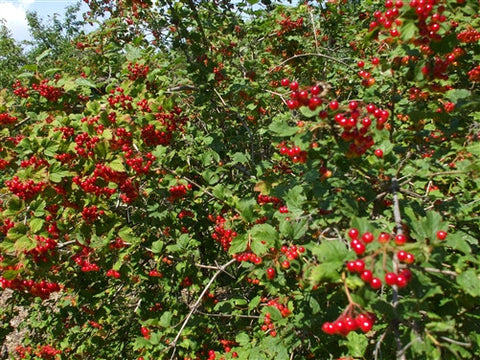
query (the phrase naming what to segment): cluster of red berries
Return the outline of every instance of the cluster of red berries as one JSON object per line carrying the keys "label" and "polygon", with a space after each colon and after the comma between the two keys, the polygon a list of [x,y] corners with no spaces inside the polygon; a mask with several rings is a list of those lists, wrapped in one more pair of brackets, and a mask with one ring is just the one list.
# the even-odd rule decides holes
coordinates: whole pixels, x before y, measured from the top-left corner
{"label": "cluster of red berries", "polygon": [[479,31],[472,28],[463,31],[457,34],[457,38],[460,42],[467,43],[477,43],[480,39],[480,31]]}
{"label": "cluster of red berries", "polygon": [[5,181],[5,184],[13,194],[17,195],[20,198],[24,200],[30,200],[43,190],[46,184],[45,182],[36,182],[31,179],[22,181],[17,177],[19,176],[15,176],[10,180]]}
{"label": "cluster of red berries", "polygon": [[67,139],[72,138],[75,133],[75,129],[72,127],[64,126],[62,127],[58,127],[54,128],[54,131],[62,132],[63,134],[62,138],[66,140]]}
{"label": "cluster of red berries", "polygon": [[274,207],[277,208],[283,205],[283,200],[279,198],[272,196],[260,194],[257,197],[257,204],[261,206],[265,205],[266,204],[273,204]]}
{"label": "cluster of red berries", "polygon": [[211,235],[213,239],[221,244],[222,248],[227,252],[230,247],[230,245],[233,239],[237,236],[237,232],[236,232],[229,228],[225,228],[226,220],[223,216],[219,215],[215,219],[216,224],[214,229],[214,233]]}
{"label": "cluster of red berries", "polygon": [[[264,318],[264,322],[261,326],[261,330],[268,333],[271,337],[276,337],[277,333],[275,329],[275,325],[272,321],[271,317],[271,313],[267,312]],[[278,303],[278,301],[276,300],[272,300],[262,299],[262,303],[266,301],[266,306],[269,306],[277,308],[280,312],[282,316],[282,317],[286,317],[290,315],[291,313],[290,309],[286,306],[282,304]]]}
{"label": "cluster of red berries", "polygon": [[129,72],[128,78],[133,81],[137,80],[138,79],[145,79],[149,71],[149,66],[147,65],[136,63],[134,64],[130,62],[127,66],[127,68]]}
{"label": "cluster of red berries", "polygon": [[155,128],[154,124],[150,124],[143,127],[141,131],[141,137],[143,141],[146,146],[152,146],[163,145],[165,146],[169,144],[172,138],[173,132],[160,130]]}
{"label": "cluster of red berries", "polygon": [[[232,347],[240,345],[236,342],[231,340],[222,339],[220,340],[219,341],[222,346],[223,346],[224,350],[226,353],[230,353],[232,348]],[[232,354],[232,358],[234,358],[238,357],[238,353],[237,355],[234,351]]]}
{"label": "cluster of red berries", "polygon": [[238,262],[250,262],[256,265],[258,265],[262,263],[262,258],[255,254],[256,253],[248,252],[242,252],[244,253],[234,254],[233,253],[233,258],[236,258]]}
{"label": "cluster of red berries", "polygon": [[62,88],[56,87],[52,85],[48,85],[49,81],[48,79],[45,79],[40,82],[40,84],[35,84],[37,83],[32,84],[32,89],[36,91],[43,97],[47,99],[48,101],[53,102],[57,102],[59,98],[63,95],[64,91]]}
{"label": "cluster of red berries", "polygon": [[[372,270],[366,268],[365,261],[364,259],[356,259],[358,260],[348,262],[346,266],[349,272],[359,274],[361,279],[370,285],[371,289],[379,289],[382,285],[382,281],[379,277],[375,277]],[[350,245],[357,255],[360,256],[364,254],[367,244],[372,243],[376,237],[370,232],[366,232],[360,237],[357,229],[353,228],[349,230],[348,235],[351,240]],[[392,286],[405,287],[411,279],[413,277],[409,269],[402,269],[399,273],[387,272],[384,279],[387,285]],[[393,239],[396,246],[402,246],[408,241],[407,236],[400,234],[393,236],[385,232],[381,232],[377,239],[380,244],[387,244]],[[397,259],[402,263],[407,264],[412,264],[415,260],[414,255],[403,250],[398,251],[395,249],[392,251],[396,252]]]}
{"label": "cluster of red berries", "polygon": [[90,193],[94,194],[99,197],[103,195],[107,195],[107,198],[111,196],[117,190],[104,186],[100,186],[96,184],[98,177],[94,175],[94,176],[82,179],[78,176],[74,176],[72,180],[74,184],[80,187],[86,193]]}
{"label": "cluster of red berries", "polygon": [[130,146],[132,143],[132,133],[128,131],[125,128],[121,127],[116,129],[110,141],[110,146],[112,150],[115,150],[122,149],[123,152],[126,152],[130,150]]}
{"label": "cluster of red berries", "polygon": [[106,276],[109,277],[116,278],[116,279],[120,278],[121,275],[120,272],[113,269],[110,269],[106,272]]}
{"label": "cluster of red berries", "polygon": [[153,277],[157,277],[162,278],[163,276],[163,274],[157,270],[155,269],[153,269],[149,271],[148,276]]}
{"label": "cluster of red berries", "polygon": [[37,358],[44,359],[56,359],[58,355],[62,353],[61,350],[56,349],[50,345],[38,345],[36,351],[29,346],[25,347],[20,345],[18,345],[15,350],[17,354],[21,359],[30,358],[32,355]]}
{"label": "cluster of red berries", "polygon": [[82,211],[82,216],[83,220],[89,223],[91,223],[98,219],[100,217],[104,215],[104,210],[98,210],[97,206],[95,205],[91,205],[93,206],[84,207]]}
{"label": "cluster of red berries", "polygon": [[281,14],[282,18],[282,20],[277,20],[277,24],[281,25],[281,30],[277,30],[277,36],[280,36],[288,32],[290,32],[303,27],[303,18],[299,17],[297,20],[293,21],[290,16],[284,15],[286,14]]}
{"label": "cluster of red berries", "polygon": [[129,166],[139,175],[143,174],[147,174],[150,170],[150,168],[156,158],[154,155],[149,152],[146,153],[145,156],[132,157],[133,152],[131,149],[125,153],[126,163]]}
{"label": "cluster of red berries", "polygon": [[18,118],[9,114],[5,112],[4,113],[0,113],[0,125],[7,125],[12,124],[16,122]]}
{"label": "cluster of red berries", "polygon": [[477,66],[468,72],[469,80],[473,82],[480,82],[480,65]]}
{"label": "cluster of red berries", "polygon": [[3,289],[9,288],[10,289],[28,293],[31,295],[45,299],[49,298],[51,293],[60,291],[60,287],[59,284],[52,282],[48,282],[44,280],[37,282],[31,279],[27,280],[22,280],[18,278],[11,280],[9,280],[3,277],[0,277],[0,284]]}
{"label": "cluster of red berries", "polygon": [[115,250],[121,249],[126,247],[127,245],[123,239],[119,237],[117,238],[109,244],[109,249],[111,250]]}
{"label": "cluster of red berries", "polygon": [[391,0],[385,0],[385,6],[387,10],[383,13],[380,11],[375,11],[374,14],[375,20],[371,22],[369,26],[369,30],[371,31],[377,28],[383,28],[384,30],[389,32],[389,34],[392,38],[399,37],[400,33],[397,27],[403,23],[398,18],[400,14],[400,10],[404,5],[403,1],[399,0],[394,2]]}
{"label": "cluster of red berries", "polygon": [[149,103],[147,99],[142,99],[136,103],[137,107],[143,112],[146,113],[150,113],[152,110]]}
{"label": "cluster of red berries", "polygon": [[319,106],[324,102],[320,96],[325,89],[320,85],[315,85],[305,89],[299,89],[299,84],[295,81],[290,82],[290,80],[286,78],[281,80],[281,86],[287,87],[291,90],[290,99],[286,101],[288,108],[292,110],[300,108],[302,106],[308,106],[310,110],[314,111]]}
{"label": "cluster of red berries", "polygon": [[33,249],[26,251],[27,254],[33,256],[34,262],[45,262],[48,260],[48,256],[52,256],[53,252],[57,245],[57,241],[51,238],[47,238],[39,235],[35,235],[35,239],[38,245]]}
{"label": "cluster of red berries", "polygon": [[34,155],[27,159],[23,160],[19,163],[22,168],[26,168],[30,166],[33,166],[33,168],[37,169],[43,166],[44,166],[48,167],[49,165],[48,161],[44,159],[39,158]]}
{"label": "cluster of red berries", "polygon": [[[345,142],[350,142],[349,149],[347,157],[355,157],[363,154],[375,144],[373,138],[369,133],[371,125],[375,122],[377,130],[382,130],[389,117],[389,111],[379,108],[373,104],[368,104],[363,109],[357,101],[350,101],[348,105],[348,111],[335,114],[335,121],[343,130],[341,137]],[[330,110],[334,111],[338,110],[341,105],[335,100],[329,103]]]}
{"label": "cluster of red berries", "polygon": [[[375,84],[375,79],[370,72],[364,69],[365,65],[365,61],[361,60],[357,62],[357,67],[361,69],[358,71],[358,75],[362,78],[362,85],[366,87],[369,87]],[[380,63],[380,59],[377,57],[373,57],[371,60],[371,65],[376,66]]]}
{"label": "cluster of red berries", "polygon": [[290,147],[282,143],[277,146],[279,148],[280,154],[284,155],[289,157],[293,163],[306,163],[308,154],[307,152],[302,150],[299,146],[295,146],[294,144]]}
{"label": "cluster of red berries", "polygon": [[75,138],[75,144],[76,142],[75,150],[80,156],[85,157],[93,157],[94,155],[94,149],[96,145],[100,140],[97,136],[92,137],[86,132],[85,132],[78,134]]}
{"label": "cluster of red berries", "polygon": [[112,108],[116,108],[127,111],[127,110],[131,110],[133,109],[132,102],[133,98],[131,96],[127,95],[124,94],[124,89],[120,87],[118,87],[115,89],[110,90],[110,94],[111,94],[108,98],[109,103]]}
{"label": "cluster of red berries", "polygon": [[86,272],[99,271],[100,269],[98,265],[94,263],[90,262],[89,255],[90,255],[92,251],[93,250],[85,246],[80,252],[72,256],[72,258],[77,265],[81,267],[81,272]]}
{"label": "cluster of red berries", "polygon": [[325,322],[322,326],[322,331],[329,335],[334,335],[347,336],[351,331],[355,331],[359,329],[364,333],[369,332],[372,328],[375,322],[375,315],[368,313],[360,313],[353,316],[347,312],[343,314],[333,322]]}
{"label": "cluster of red berries", "polygon": [[186,196],[187,195],[187,191],[192,189],[192,185],[190,184],[185,185],[181,184],[176,185],[172,186],[169,189],[169,193],[170,195],[168,199],[171,203]]}
{"label": "cluster of red berries", "polygon": [[180,211],[177,216],[179,219],[188,218],[194,218],[195,214],[192,211],[188,210],[184,210],[184,209]]}
{"label": "cluster of red berries", "polygon": [[29,96],[29,88],[25,86],[24,87],[18,78],[13,84],[12,86],[14,90],[13,91],[14,94],[22,98],[28,98]]}

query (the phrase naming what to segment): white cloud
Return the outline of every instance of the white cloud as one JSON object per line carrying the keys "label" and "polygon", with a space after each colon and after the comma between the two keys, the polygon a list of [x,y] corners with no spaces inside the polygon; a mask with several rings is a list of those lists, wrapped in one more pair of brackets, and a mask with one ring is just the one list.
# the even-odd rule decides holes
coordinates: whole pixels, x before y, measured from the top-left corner
{"label": "white cloud", "polygon": [[35,1],[33,0],[22,0],[18,2],[0,1],[0,18],[5,19],[6,25],[10,30],[12,34],[13,38],[19,41],[29,39],[28,24],[26,18],[26,11],[29,5]]}

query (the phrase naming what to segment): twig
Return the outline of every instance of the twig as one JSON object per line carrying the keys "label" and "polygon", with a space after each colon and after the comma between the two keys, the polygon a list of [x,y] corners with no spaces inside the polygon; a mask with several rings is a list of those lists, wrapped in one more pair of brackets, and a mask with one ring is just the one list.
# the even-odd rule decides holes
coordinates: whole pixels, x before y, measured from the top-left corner
{"label": "twig", "polygon": [[379,355],[381,345],[389,330],[389,328],[388,327],[382,335],[381,335],[376,344],[375,347],[373,354],[374,356],[374,360],[378,360],[378,353]]}
{"label": "twig", "polygon": [[427,272],[445,274],[443,275],[448,275],[454,277],[458,276],[458,274],[456,272],[448,270],[443,270],[435,268],[431,268],[429,267],[427,268],[414,265],[414,268],[417,269]]}
{"label": "twig", "polygon": [[450,343],[465,347],[471,347],[472,345],[471,343],[467,343],[458,341],[444,336],[440,336],[441,339]]}
{"label": "twig", "polygon": [[[393,330],[394,332],[397,346],[396,360],[406,360],[400,336],[398,317],[397,309],[398,303],[398,289],[397,285],[393,285],[392,288],[393,293],[392,296],[392,305],[394,316]],[[393,210],[395,225],[396,223],[396,235],[402,235],[403,233],[402,220],[400,211],[400,207],[398,197],[398,190],[399,190],[397,178],[393,176],[392,181],[393,208]],[[393,261],[393,270],[396,274],[398,272],[399,264],[398,257],[394,254]]]}
{"label": "twig", "polygon": [[215,273],[207,284],[195,303],[192,306],[190,311],[186,317],[180,329],[175,338],[171,343],[171,345],[174,348],[170,359],[173,360],[175,357],[177,347],[176,346],[179,339],[183,331],[190,319],[193,314],[199,306],[203,298],[215,280],[221,273],[225,271],[226,268],[238,260],[232,259],[225,264],[219,267],[217,272]]}

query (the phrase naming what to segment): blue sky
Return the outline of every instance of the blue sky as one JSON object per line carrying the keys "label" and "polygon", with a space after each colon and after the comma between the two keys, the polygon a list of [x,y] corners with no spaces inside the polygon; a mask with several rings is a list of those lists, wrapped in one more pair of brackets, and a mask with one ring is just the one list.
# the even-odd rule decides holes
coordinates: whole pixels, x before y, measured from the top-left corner
{"label": "blue sky", "polygon": [[[42,19],[46,19],[56,13],[60,15],[64,15],[65,8],[76,3],[78,0],[0,0],[0,18],[5,18],[7,26],[16,40],[20,41],[29,39],[29,35],[25,15],[26,11],[36,11]],[[87,6],[82,2],[82,7],[83,11],[87,11]]]}

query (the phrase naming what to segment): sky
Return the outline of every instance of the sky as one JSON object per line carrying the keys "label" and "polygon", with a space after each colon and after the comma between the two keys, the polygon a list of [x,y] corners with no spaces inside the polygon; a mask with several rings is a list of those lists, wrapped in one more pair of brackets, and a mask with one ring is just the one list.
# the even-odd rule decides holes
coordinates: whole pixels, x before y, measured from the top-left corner
{"label": "sky", "polygon": [[[13,38],[18,41],[28,40],[29,36],[27,22],[25,15],[27,11],[36,11],[41,19],[46,19],[56,13],[63,16],[66,7],[73,5],[78,1],[76,0],[0,0],[0,18],[5,18],[7,26],[10,30]],[[82,12],[86,10],[87,6],[82,2]]]}

